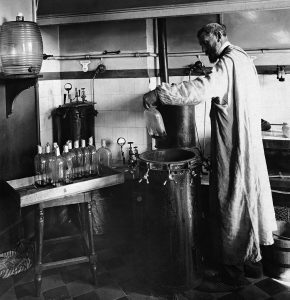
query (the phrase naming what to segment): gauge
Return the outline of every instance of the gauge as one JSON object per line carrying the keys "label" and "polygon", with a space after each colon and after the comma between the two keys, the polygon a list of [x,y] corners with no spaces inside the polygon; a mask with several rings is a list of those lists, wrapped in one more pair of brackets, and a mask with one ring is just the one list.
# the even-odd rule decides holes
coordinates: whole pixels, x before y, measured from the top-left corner
{"label": "gauge", "polygon": [[121,146],[124,146],[122,145],[126,144],[126,142],[125,138],[121,137],[120,136],[117,140],[117,144]]}

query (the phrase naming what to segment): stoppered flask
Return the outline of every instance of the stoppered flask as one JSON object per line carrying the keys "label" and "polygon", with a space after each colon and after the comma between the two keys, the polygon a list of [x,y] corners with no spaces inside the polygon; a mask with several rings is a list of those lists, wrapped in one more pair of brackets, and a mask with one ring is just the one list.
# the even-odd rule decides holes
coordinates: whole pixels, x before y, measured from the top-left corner
{"label": "stoppered flask", "polygon": [[75,178],[81,178],[83,175],[83,155],[82,151],[79,147],[79,141],[77,140],[75,141],[74,142],[74,148],[73,150],[75,154],[76,163],[75,164]]}
{"label": "stoppered flask", "polygon": [[55,150],[55,156],[53,165],[52,170],[52,185],[55,186],[59,186],[64,183],[64,160],[60,153],[60,151],[59,147],[55,147],[54,152]]}
{"label": "stoppered flask", "polygon": [[72,141],[70,140],[68,140],[66,144],[68,146],[68,150],[72,157],[72,166],[73,164],[72,168],[73,168],[72,172],[73,172],[72,176],[73,180],[75,178],[77,178],[77,167],[76,162],[77,164],[75,152],[73,150],[72,145]]}
{"label": "stoppered flask", "polygon": [[45,147],[45,161],[46,161],[45,165],[46,171],[46,183],[48,184],[52,183],[53,178],[52,171],[55,158],[55,156],[51,151],[51,147],[49,143],[47,143]]}
{"label": "stoppered flask", "polygon": [[47,184],[46,173],[46,163],[45,154],[42,153],[42,148],[39,144],[37,147],[37,153],[34,158],[35,177],[35,184],[39,186],[44,186]]}
{"label": "stoppered flask", "polygon": [[90,137],[89,139],[89,143],[87,149],[88,147],[89,152],[90,162],[90,175],[97,175],[99,173],[98,168],[97,150],[96,149],[93,144],[93,137]]}
{"label": "stoppered flask", "polygon": [[88,177],[90,174],[90,154],[88,148],[86,147],[86,143],[84,139],[82,139],[81,142],[81,149],[83,157],[83,176]]}
{"label": "stoppered flask", "polygon": [[101,141],[101,146],[97,151],[97,159],[100,173],[103,174],[105,170],[106,167],[111,167],[112,163],[112,154],[109,148],[106,147],[106,141],[107,140],[103,139]]}
{"label": "stoppered flask", "polygon": [[64,145],[63,150],[62,156],[64,160],[64,183],[67,184],[72,183],[73,179],[73,156],[72,152],[69,152],[69,148],[68,145]]}

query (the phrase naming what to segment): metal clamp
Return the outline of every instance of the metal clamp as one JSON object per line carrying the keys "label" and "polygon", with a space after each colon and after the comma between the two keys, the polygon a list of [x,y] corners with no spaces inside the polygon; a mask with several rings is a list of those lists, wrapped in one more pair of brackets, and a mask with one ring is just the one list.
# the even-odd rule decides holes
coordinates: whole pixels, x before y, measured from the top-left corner
{"label": "metal clamp", "polygon": [[171,167],[169,164],[168,168],[169,166],[168,175],[168,179],[165,180],[163,184],[164,186],[166,185],[168,181],[174,181],[175,185],[176,184],[178,183],[174,180],[174,173],[171,169]]}
{"label": "metal clamp", "polygon": [[147,169],[144,175],[143,174],[143,179],[142,177],[139,181],[140,184],[143,180],[146,180],[146,183],[149,184],[149,180],[148,179],[149,175],[150,167],[149,163],[147,163]]}

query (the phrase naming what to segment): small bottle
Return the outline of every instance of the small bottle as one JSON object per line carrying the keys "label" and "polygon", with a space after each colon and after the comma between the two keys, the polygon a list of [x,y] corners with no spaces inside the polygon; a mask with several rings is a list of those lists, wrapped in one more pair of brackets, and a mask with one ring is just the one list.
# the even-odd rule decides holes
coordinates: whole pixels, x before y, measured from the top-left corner
{"label": "small bottle", "polygon": [[106,141],[107,140],[103,139],[101,141],[101,146],[97,151],[97,159],[99,167],[99,171],[103,174],[105,171],[106,167],[111,167],[112,161],[112,154],[110,150],[106,146]]}
{"label": "small bottle", "polygon": [[73,156],[71,152],[69,152],[69,148],[68,145],[64,145],[63,150],[62,156],[64,160],[64,183],[67,184],[72,183],[73,179]]}
{"label": "small bottle", "polygon": [[88,148],[86,147],[86,143],[84,139],[82,139],[81,142],[81,148],[83,156],[83,176],[88,177],[90,174],[90,154]]}
{"label": "small bottle", "polygon": [[72,145],[72,141],[70,140],[68,140],[66,144],[68,145],[68,150],[72,157],[73,169],[73,175],[72,173],[73,179],[76,178],[77,178],[77,172],[76,157],[75,152],[73,150]]}
{"label": "small bottle", "polygon": [[35,177],[35,184],[39,186],[45,186],[47,181],[46,178],[46,163],[45,154],[42,153],[42,148],[39,144],[37,147],[38,152],[35,156],[34,159]]}
{"label": "small bottle", "polygon": [[52,152],[51,154],[51,147],[49,143],[47,143],[45,147],[45,151],[46,169],[46,184],[51,184],[52,182],[52,170],[55,158],[55,156]]}
{"label": "small bottle", "polygon": [[89,144],[87,148],[88,148],[90,155],[90,175],[94,175],[99,174],[98,168],[98,164],[97,153],[96,149],[93,144],[93,137],[90,137],[89,140]]}
{"label": "small bottle", "polygon": [[59,147],[56,147],[54,151],[55,151],[55,157],[53,166],[52,171],[52,185],[55,186],[59,186],[64,183],[64,165],[65,165],[63,157],[60,155],[60,151]]}
{"label": "small bottle", "polygon": [[76,157],[75,172],[75,177],[77,178],[81,178],[83,175],[83,155],[82,151],[79,147],[79,142],[77,139],[74,143],[74,147],[73,151],[74,151]]}

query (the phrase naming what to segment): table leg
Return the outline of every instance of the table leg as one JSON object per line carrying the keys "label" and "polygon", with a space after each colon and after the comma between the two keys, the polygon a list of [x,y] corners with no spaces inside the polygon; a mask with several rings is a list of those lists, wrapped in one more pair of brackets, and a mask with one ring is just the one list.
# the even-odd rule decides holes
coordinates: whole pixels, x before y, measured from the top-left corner
{"label": "table leg", "polygon": [[37,237],[35,259],[36,257],[35,266],[35,280],[36,296],[39,297],[41,289],[42,277],[42,257],[43,245],[44,225],[44,213],[43,209],[38,209],[38,214],[36,217],[36,222],[38,222],[38,224]]}
{"label": "table leg", "polygon": [[91,202],[88,202],[87,205],[88,209],[89,231],[89,244],[90,258],[90,262],[93,275],[93,279],[95,286],[97,283],[97,264],[96,266],[97,260],[97,256],[94,248],[93,229],[92,210],[91,206]]}

